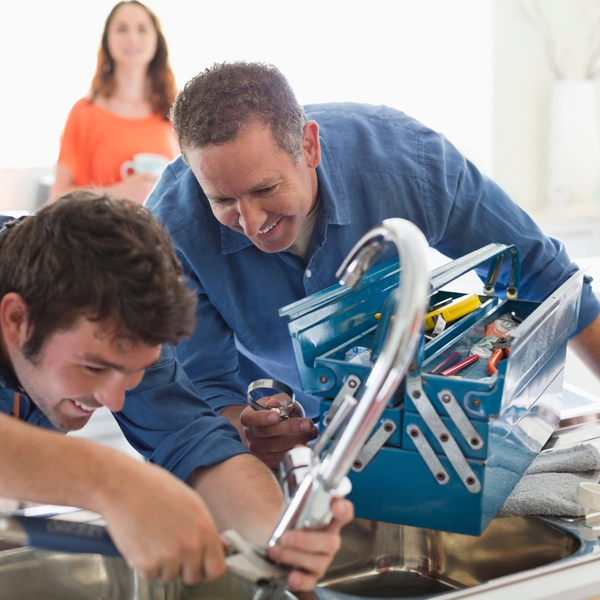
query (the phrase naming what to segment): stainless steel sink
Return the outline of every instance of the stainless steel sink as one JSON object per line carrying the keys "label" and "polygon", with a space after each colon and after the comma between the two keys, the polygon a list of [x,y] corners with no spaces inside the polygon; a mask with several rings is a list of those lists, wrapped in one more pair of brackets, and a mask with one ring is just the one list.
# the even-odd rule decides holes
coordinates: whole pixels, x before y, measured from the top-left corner
{"label": "stainless steel sink", "polygon": [[[357,519],[343,531],[343,548],[316,593],[297,595],[304,600],[323,598],[414,598],[432,596],[475,586],[489,580],[554,562],[579,553],[586,542],[574,533],[551,523],[537,518],[495,519],[481,537],[476,537]],[[0,598],[8,600],[30,600],[37,597],[46,600],[92,599],[97,600],[194,600],[204,598],[215,600],[257,598],[258,587],[228,574],[215,582],[189,587],[177,582],[169,584],[149,583],[138,578],[121,559],[91,555],[54,553],[25,548],[0,551]],[[291,593],[276,599],[293,598]]]}
{"label": "stainless steel sink", "polygon": [[[122,559],[90,554],[70,554],[49,552],[25,548],[0,551],[0,599],[5,600],[114,600],[195,600],[200,599],[223,600],[268,600],[261,589],[246,581],[228,573],[215,582],[196,585],[192,587],[183,585],[180,581],[165,584],[144,581],[128,568]],[[291,599],[295,597],[287,592],[278,596],[278,600]]]}
{"label": "stainless steel sink", "polygon": [[573,532],[541,519],[531,517],[494,519],[482,535],[478,537],[416,528],[361,519],[357,519],[344,530],[343,547],[320,586],[325,591],[300,597],[304,600],[315,598],[422,598],[473,587],[493,579],[539,567],[580,553],[586,542]]}

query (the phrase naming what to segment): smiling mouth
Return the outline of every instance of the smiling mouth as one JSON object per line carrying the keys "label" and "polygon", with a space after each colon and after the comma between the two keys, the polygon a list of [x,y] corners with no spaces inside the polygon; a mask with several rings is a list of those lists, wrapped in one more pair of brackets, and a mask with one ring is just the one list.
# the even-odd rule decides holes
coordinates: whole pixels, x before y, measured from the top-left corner
{"label": "smiling mouth", "polygon": [[73,399],[70,400],[76,405],[76,406],[85,411],[90,413],[90,414],[95,411],[97,407],[91,407],[81,403]]}
{"label": "smiling mouth", "polygon": [[281,219],[281,218],[277,220],[277,221],[267,228],[258,232],[258,235],[263,235],[267,233],[273,229],[279,222]]}

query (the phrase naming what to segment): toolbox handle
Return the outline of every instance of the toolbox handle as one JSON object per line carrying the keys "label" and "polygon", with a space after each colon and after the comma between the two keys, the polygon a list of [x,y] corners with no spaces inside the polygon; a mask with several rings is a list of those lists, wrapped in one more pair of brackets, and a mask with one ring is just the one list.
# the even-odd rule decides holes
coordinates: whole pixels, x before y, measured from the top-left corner
{"label": "toolbox handle", "polygon": [[486,246],[448,263],[430,272],[431,295],[461,276],[488,260],[492,260],[488,274],[484,285],[483,294],[493,296],[503,259],[506,253],[510,252],[512,263],[510,279],[506,292],[507,298],[516,300],[520,281],[520,273],[521,269],[519,253],[515,245],[509,246],[497,243],[491,243]]}

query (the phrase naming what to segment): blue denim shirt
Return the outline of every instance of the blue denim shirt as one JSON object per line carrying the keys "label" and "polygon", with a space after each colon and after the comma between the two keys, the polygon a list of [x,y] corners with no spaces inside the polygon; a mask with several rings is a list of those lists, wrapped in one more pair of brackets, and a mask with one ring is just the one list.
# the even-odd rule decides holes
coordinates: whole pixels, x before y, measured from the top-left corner
{"label": "blue denim shirt", "polygon": [[[147,201],[147,207],[159,217],[168,230],[198,297],[198,324],[192,338],[174,351],[199,393],[218,413],[231,404],[244,404],[247,383],[265,375],[282,381],[294,388],[309,417],[317,416],[319,399],[301,393],[297,369],[286,320],[278,316],[278,309],[336,283],[335,271],[355,243],[368,230],[386,218],[399,217],[410,220],[422,230],[430,245],[451,258],[457,258],[492,242],[517,245],[522,259],[522,276],[519,294],[522,299],[542,301],[576,270],[561,242],[544,235],[530,218],[495,183],[481,173],[442,136],[401,112],[384,106],[338,103],[305,106],[307,117],[319,123],[322,158],[317,170],[321,207],[311,242],[307,263],[289,251],[270,254],[258,250],[247,237],[219,224],[212,214],[209,203],[191,171],[180,157],[170,164]],[[600,312],[600,306],[587,281],[584,288],[578,329],[586,327]],[[501,278],[497,290],[506,285]]]}

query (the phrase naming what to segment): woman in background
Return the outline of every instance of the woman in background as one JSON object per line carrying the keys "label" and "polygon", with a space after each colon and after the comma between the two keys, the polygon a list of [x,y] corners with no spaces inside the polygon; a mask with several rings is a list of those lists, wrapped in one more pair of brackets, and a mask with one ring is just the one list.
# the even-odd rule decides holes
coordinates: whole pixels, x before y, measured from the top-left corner
{"label": "woman in background", "polygon": [[56,179],[50,195],[51,200],[77,188],[88,187],[110,188],[135,201],[142,203],[158,179],[160,169],[146,171],[138,164],[138,172],[129,173],[127,166],[136,154],[149,153],[160,156],[148,157],[161,167],[178,154],[178,146],[167,116],[176,94],[175,78],[169,64],[167,45],[156,15],[142,3],[135,0],[129,0],[118,3],[111,11],[106,21],[98,54],[98,62],[89,96],[78,101],[71,110],[61,140],[60,152],[56,169]]}

